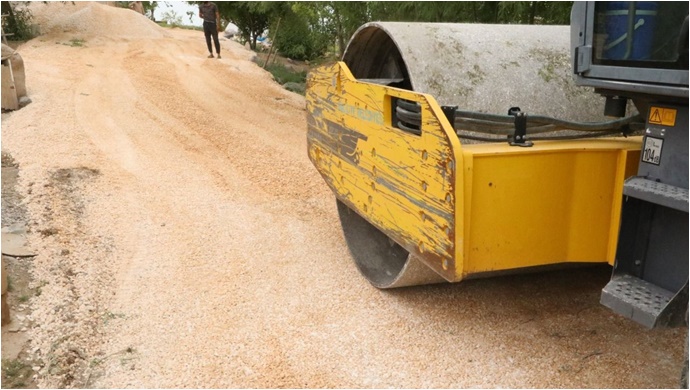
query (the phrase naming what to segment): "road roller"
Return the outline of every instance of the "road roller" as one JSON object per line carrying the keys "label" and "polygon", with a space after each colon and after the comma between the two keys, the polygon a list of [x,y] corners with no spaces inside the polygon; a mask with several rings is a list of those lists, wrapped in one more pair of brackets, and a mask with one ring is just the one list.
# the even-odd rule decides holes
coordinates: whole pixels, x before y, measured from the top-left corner
{"label": "road roller", "polygon": [[375,287],[385,289],[599,263],[614,265],[614,275],[602,295],[602,303],[649,327],[679,324],[687,311],[688,247],[688,124],[687,3],[659,2],[575,2],[569,26],[504,25],[373,22],[361,26],[350,39],[341,61],[312,70],[306,82],[308,156],[334,194],[346,243],[361,274]]}

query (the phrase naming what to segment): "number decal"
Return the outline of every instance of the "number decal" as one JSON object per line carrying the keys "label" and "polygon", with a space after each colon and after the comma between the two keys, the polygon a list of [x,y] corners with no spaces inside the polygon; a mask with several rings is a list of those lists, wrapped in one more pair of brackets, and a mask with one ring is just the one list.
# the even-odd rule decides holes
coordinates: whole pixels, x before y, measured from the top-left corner
{"label": "number decal", "polygon": [[646,137],[645,139],[643,151],[642,156],[642,162],[650,163],[651,164],[660,165],[660,161],[663,144],[663,139],[661,139],[650,137]]}

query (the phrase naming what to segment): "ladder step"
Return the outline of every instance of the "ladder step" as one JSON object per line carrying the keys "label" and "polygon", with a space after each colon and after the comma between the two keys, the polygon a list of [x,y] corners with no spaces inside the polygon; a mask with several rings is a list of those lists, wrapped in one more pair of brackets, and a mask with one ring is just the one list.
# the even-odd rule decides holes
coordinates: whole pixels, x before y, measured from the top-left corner
{"label": "ladder step", "polygon": [[654,181],[639,177],[634,177],[629,179],[625,182],[623,191],[624,195],[639,199],[663,206],[681,211],[688,212],[688,189],[686,189]]}
{"label": "ladder step", "polygon": [[675,295],[671,292],[639,278],[625,274],[627,275],[614,276],[602,291],[601,300],[601,304],[611,309],[615,312],[652,329],[663,310]]}

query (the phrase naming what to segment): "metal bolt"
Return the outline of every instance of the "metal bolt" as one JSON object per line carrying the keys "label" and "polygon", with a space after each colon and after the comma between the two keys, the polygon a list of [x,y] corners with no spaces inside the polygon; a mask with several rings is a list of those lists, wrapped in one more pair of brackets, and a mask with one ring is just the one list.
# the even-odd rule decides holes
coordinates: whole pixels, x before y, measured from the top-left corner
{"label": "metal bolt", "polygon": [[651,134],[651,129],[647,128],[646,130],[646,134]]}
{"label": "metal bolt", "polygon": [[634,266],[641,266],[642,262],[641,260],[635,260],[634,264],[636,265]]}

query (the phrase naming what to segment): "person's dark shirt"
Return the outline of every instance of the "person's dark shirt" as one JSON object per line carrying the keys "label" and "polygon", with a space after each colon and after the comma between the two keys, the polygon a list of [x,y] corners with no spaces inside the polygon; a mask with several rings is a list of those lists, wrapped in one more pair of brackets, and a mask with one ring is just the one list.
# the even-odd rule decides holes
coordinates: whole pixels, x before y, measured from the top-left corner
{"label": "person's dark shirt", "polygon": [[200,14],[202,18],[205,22],[211,22],[216,23],[216,14],[218,10],[217,6],[214,3],[211,2],[207,3],[201,3],[199,6]]}

